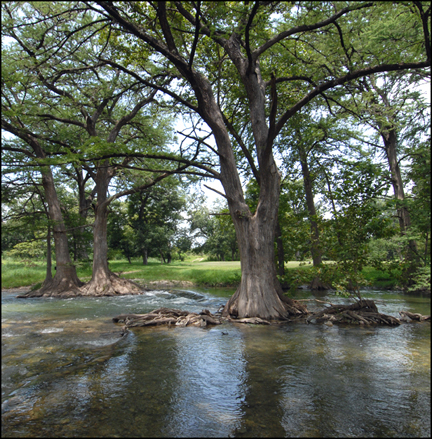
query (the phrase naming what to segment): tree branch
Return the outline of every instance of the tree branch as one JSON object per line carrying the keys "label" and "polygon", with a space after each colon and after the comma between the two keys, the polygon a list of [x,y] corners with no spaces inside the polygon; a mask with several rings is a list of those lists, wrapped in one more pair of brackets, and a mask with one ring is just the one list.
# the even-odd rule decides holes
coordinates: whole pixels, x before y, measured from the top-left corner
{"label": "tree branch", "polygon": [[317,29],[328,25],[335,22],[338,18],[345,14],[349,12],[367,7],[373,6],[373,3],[365,3],[365,4],[354,6],[349,6],[343,9],[329,18],[320,22],[316,23],[312,25],[301,25],[286,31],[280,33],[269,40],[260,47],[256,49],[253,53],[255,59],[268,49],[278,42],[287,37],[298,33]]}
{"label": "tree branch", "polygon": [[228,200],[228,196],[227,195],[222,193],[219,191],[204,184],[205,187],[210,190],[218,194]]}
{"label": "tree branch", "polygon": [[158,90],[153,90],[148,97],[138,102],[130,113],[122,117],[111,131],[108,137],[108,142],[114,142],[116,138],[122,127],[135,117],[139,110],[144,106],[153,100],[154,97]]}
{"label": "tree branch", "polygon": [[257,0],[254,4],[253,8],[250,15],[249,16],[245,31],[245,40],[246,50],[248,61],[247,73],[250,73],[252,71],[253,57],[250,48],[250,29],[254,18],[258,10],[259,5],[259,1]]}
{"label": "tree branch", "polygon": [[422,22],[424,37],[425,46],[427,59],[430,61],[431,59],[431,47],[428,22],[428,16],[429,18],[431,12],[431,8],[430,4],[429,6],[425,12],[423,11],[423,7],[420,1],[414,1],[414,5],[418,8],[421,18]]}
{"label": "tree branch", "polygon": [[139,75],[115,62],[110,60],[100,58],[105,63],[114,66],[135,78],[141,83],[167,94],[180,103],[184,105],[189,108],[195,112],[199,113],[198,108],[182,98],[175,93],[164,87],[150,82],[140,77]]}
{"label": "tree branch", "polygon": [[254,159],[244,143],[243,140],[223,113],[222,114],[223,120],[231,135],[235,138],[247,160],[255,178],[259,185],[260,181],[260,177],[259,172],[255,165]]}
{"label": "tree branch", "polygon": [[190,53],[189,67],[191,70],[193,61],[199,37],[199,28],[200,24],[199,19],[200,11],[201,1],[198,1],[196,11],[196,15],[195,20],[196,22],[195,27],[195,31],[194,40],[192,46],[191,55]]}
{"label": "tree branch", "polygon": [[383,72],[425,68],[430,66],[430,61],[424,61],[426,62],[391,64],[386,64],[364,69],[358,70],[336,79],[325,82],[314,89],[281,116],[276,126],[276,135],[278,134],[288,119],[302,108],[316,96],[331,88],[338,86],[355,79],[371,75],[371,74]]}

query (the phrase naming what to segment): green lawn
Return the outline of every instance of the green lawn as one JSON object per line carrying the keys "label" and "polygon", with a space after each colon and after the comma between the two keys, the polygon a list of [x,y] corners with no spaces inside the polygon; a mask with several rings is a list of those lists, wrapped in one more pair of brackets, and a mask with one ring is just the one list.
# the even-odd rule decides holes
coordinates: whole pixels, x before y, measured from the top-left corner
{"label": "green lawn", "polygon": [[[150,259],[148,265],[144,266],[141,261],[135,260],[130,264],[125,260],[109,261],[110,270],[123,277],[130,279],[139,279],[143,283],[154,281],[188,281],[200,286],[235,286],[239,284],[241,276],[239,261],[215,262],[206,262],[201,258],[194,256],[183,262],[175,261],[170,264],[162,264],[158,261]],[[43,282],[45,277],[46,267],[45,261],[22,261],[3,258],[1,280],[3,289],[32,285]],[[395,285],[395,281],[390,275],[368,267],[364,269],[365,276],[375,287],[388,288]],[[80,279],[84,282],[90,280],[92,271],[91,264],[77,264],[77,272]],[[299,262],[293,261],[286,263],[287,270],[299,268]],[[310,264],[300,266],[300,268],[312,267]]]}
{"label": "green lawn", "polygon": [[[170,264],[162,264],[151,259],[148,265],[144,266],[141,261],[136,260],[129,264],[127,260],[109,261],[109,268],[115,273],[129,279],[140,279],[144,282],[167,280],[174,281],[189,281],[197,285],[218,286],[234,286],[240,282],[240,262],[204,262],[199,258],[194,257],[184,262],[175,261]],[[46,263],[42,261],[24,261],[5,259],[2,262],[2,271],[1,280],[3,289],[32,285],[44,281],[46,272]],[[90,280],[92,272],[90,264],[77,264],[78,277],[83,281]]]}

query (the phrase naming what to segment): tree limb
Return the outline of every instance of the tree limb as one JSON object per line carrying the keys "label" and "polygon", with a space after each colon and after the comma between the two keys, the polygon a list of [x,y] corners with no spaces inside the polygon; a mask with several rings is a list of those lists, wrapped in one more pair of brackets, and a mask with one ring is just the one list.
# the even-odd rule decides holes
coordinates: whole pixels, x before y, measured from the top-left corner
{"label": "tree limb", "polygon": [[373,6],[373,3],[366,3],[359,5],[353,6],[349,6],[341,10],[337,13],[327,19],[311,25],[301,25],[286,31],[280,33],[264,43],[261,47],[257,48],[253,53],[255,59],[268,49],[278,42],[287,37],[298,33],[318,29],[326,26],[329,24],[333,23],[340,17],[345,14],[349,12],[367,7]]}
{"label": "tree limb", "polygon": [[386,64],[368,68],[358,70],[339,78],[324,82],[309,93],[281,116],[276,126],[276,135],[278,134],[288,119],[295,114],[315,97],[325,91],[336,86],[341,85],[351,80],[371,75],[371,74],[383,72],[425,68],[430,66],[430,61],[423,61],[425,62],[392,64]]}

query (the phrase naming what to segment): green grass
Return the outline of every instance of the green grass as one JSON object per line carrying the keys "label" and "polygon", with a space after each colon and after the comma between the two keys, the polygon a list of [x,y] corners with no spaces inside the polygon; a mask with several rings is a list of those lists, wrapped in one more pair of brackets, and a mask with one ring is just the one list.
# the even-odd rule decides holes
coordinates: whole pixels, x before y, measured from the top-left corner
{"label": "green grass", "polygon": [[378,270],[372,267],[364,267],[362,272],[366,280],[370,282],[372,286],[381,289],[391,289],[397,286],[397,282],[396,278],[389,273]]}
{"label": "green grass", "polygon": [[46,271],[46,262],[34,261],[30,263],[16,260],[2,260],[1,275],[1,283],[2,289],[33,285],[33,284],[41,282],[45,279]]}
{"label": "green grass", "polygon": [[[196,256],[190,256],[184,262],[175,261],[170,264],[162,264],[154,259],[150,259],[148,265],[144,266],[140,260],[133,260],[130,265],[127,260],[119,260],[109,261],[110,269],[122,277],[130,279],[137,279],[144,283],[155,281],[189,281],[196,285],[214,287],[236,286],[240,283],[241,274],[239,261],[215,262],[207,262]],[[45,278],[46,268],[46,261],[24,261],[9,259],[2,259],[1,287],[5,289],[23,286],[28,286],[43,282]],[[372,286],[379,288],[393,288],[396,284],[396,280],[390,275],[370,267],[365,267],[363,273]],[[84,282],[90,280],[92,272],[91,263],[82,263],[77,265],[78,277]],[[299,262],[291,261],[286,264],[287,271],[299,268]],[[312,267],[310,264],[300,266],[300,268]]]}
{"label": "green grass", "polygon": [[[170,264],[164,264],[150,259],[148,265],[144,266],[141,261],[136,260],[129,264],[127,260],[109,261],[109,269],[127,279],[140,279],[143,283],[147,282],[164,280],[175,281],[189,281],[196,285],[207,286],[236,286],[240,280],[240,262],[206,262],[196,257],[190,258],[183,262],[174,261]],[[31,285],[42,282],[45,278],[46,270],[46,261],[24,261],[9,259],[2,259],[2,266],[1,287],[5,289]],[[77,275],[83,281],[91,280],[92,268],[89,263],[77,264]],[[56,271],[52,270],[53,277]]]}
{"label": "green grass", "polygon": [[[138,262],[130,264],[125,263],[121,261],[112,261],[109,265],[111,270],[117,273],[121,271],[122,277],[133,279],[141,279],[147,282],[164,280],[177,281],[189,281],[196,285],[209,286],[234,286],[240,282],[240,262],[236,261],[232,262],[207,262],[199,261],[193,262],[189,261],[183,262],[179,262],[175,261],[170,264],[161,264],[158,262],[150,262],[146,267]],[[132,273],[127,272],[132,271]]]}

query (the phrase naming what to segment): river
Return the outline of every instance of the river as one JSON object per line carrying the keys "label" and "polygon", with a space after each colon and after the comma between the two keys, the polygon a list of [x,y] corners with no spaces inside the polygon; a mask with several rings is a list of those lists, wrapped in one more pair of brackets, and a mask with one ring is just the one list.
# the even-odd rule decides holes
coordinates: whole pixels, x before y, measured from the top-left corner
{"label": "river", "polygon": [[[61,299],[44,298],[16,299],[16,293],[2,291],[2,437],[431,437],[430,364],[430,322],[403,324],[398,327],[360,327],[295,324],[268,326],[225,323],[207,328],[187,327],[159,327],[133,328],[126,336],[120,337],[121,325],[112,324],[112,317],[124,312],[143,313],[163,306],[193,311],[208,309],[214,313],[233,291],[197,289],[190,290],[151,291],[139,296]],[[430,297],[410,296],[393,292],[367,291],[364,297],[376,300],[379,311],[397,317],[400,310],[430,314]],[[343,303],[347,300],[320,293],[319,300]],[[299,291],[294,298],[315,298],[311,292]],[[306,302],[310,309],[323,308],[313,302]]]}

